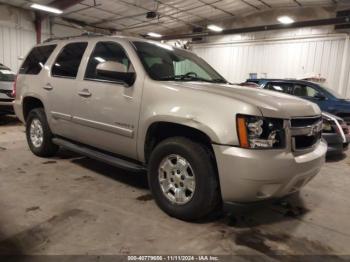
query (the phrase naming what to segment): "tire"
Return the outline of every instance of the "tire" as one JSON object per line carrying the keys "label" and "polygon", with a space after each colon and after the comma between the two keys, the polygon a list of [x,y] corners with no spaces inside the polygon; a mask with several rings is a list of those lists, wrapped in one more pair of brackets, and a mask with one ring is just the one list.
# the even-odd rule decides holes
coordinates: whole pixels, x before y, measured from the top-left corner
{"label": "tire", "polygon": [[[58,146],[52,143],[53,135],[49,127],[44,109],[42,108],[37,108],[30,111],[26,120],[26,132],[27,142],[31,151],[36,155],[40,157],[50,157],[54,156],[57,152],[59,148]],[[39,136],[35,135],[39,133],[34,133],[34,139],[31,135],[31,131],[34,131],[43,133]],[[42,138],[42,141],[38,139],[38,137]]]}
{"label": "tire", "polygon": [[[161,209],[171,216],[182,220],[189,221],[198,220],[206,217],[216,209],[221,202],[219,190],[219,184],[215,166],[210,156],[209,150],[203,145],[183,137],[174,137],[165,140],[158,144],[150,156],[148,174],[149,185],[156,202]],[[176,171],[169,171],[178,166],[180,164],[182,170],[187,170],[181,173],[187,174],[184,183],[190,186],[182,185],[176,183],[181,183],[183,177],[174,179]],[[176,199],[174,191],[180,189],[182,198]],[[168,192],[169,182],[174,190],[169,190],[169,193],[164,193],[164,191]],[[195,181],[195,185],[191,184],[191,181]],[[160,180],[164,180],[162,186]],[[194,188],[192,194],[189,192]],[[180,203],[183,199],[187,200]],[[173,182],[170,179],[174,177]]]}

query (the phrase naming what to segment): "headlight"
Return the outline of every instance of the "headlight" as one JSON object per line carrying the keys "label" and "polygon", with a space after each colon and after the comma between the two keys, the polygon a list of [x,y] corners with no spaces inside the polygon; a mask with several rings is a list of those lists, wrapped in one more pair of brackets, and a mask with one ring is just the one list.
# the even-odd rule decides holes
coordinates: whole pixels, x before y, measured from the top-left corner
{"label": "headlight", "polygon": [[322,132],[327,133],[333,133],[334,131],[332,123],[324,118],[323,119],[323,128]]}
{"label": "headlight", "polygon": [[283,125],[283,119],[266,118],[257,116],[237,115],[237,129],[240,145],[241,147],[246,148],[257,148],[274,149],[281,148],[285,147],[285,131]]}

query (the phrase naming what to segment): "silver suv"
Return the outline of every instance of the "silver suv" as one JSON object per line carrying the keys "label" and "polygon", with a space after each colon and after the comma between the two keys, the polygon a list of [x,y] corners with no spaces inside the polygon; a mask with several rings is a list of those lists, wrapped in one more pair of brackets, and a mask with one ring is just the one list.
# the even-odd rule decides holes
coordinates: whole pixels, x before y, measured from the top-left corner
{"label": "silver suv", "polygon": [[225,202],[238,202],[243,203],[284,196],[297,191],[311,180],[319,171],[323,163],[327,147],[321,139],[322,120],[320,110],[316,104],[285,94],[230,85],[226,80],[201,58],[190,52],[159,43],[135,38],[113,37],[89,37],[55,40],[36,46],[30,53],[20,69],[16,86],[15,113],[26,124],[28,145],[34,154],[41,157],[52,157],[60,146],[98,160],[132,171],[147,170],[150,188],[158,206],[172,216],[186,220],[192,220],[204,217]]}

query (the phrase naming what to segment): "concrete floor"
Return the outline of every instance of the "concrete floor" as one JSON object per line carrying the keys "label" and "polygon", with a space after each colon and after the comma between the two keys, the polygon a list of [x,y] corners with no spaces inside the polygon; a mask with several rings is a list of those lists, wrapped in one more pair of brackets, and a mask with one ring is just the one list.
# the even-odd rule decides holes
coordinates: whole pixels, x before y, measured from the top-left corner
{"label": "concrete floor", "polygon": [[144,174],[131,174],[113,167],[64,151],[53,159],[42,159],[34,156],[29,150],[25,140],[24,128],[12,117],[0,117],[0,253],[25,254],[205,254],[265,254],[268,258],[281,254],[332,254],[339,255],[350,254],[350,156],[344,156],[327,162],[322,171],[301,193],[283,202],[258,204],[254,206],[230,208],[230,214],[199,223],[187,223],[169,217],[157,207],[150,194]]}

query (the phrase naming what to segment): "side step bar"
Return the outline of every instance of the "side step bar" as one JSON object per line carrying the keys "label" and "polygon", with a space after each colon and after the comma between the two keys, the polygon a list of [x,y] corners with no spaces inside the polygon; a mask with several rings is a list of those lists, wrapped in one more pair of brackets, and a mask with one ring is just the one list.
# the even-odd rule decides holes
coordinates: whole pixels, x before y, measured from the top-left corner
{"label": "side step bar", "polygon": [[54,138],[53,137],[52,142],[57,145],[72,151],[85,156],[99,161],[104,162],[113,166],[127,170],[133,172],[141,172],[146,170],[147,169],[143,166],[117,157],[103,153],[93,149],[68,141],[64,139],[58,138]]}

